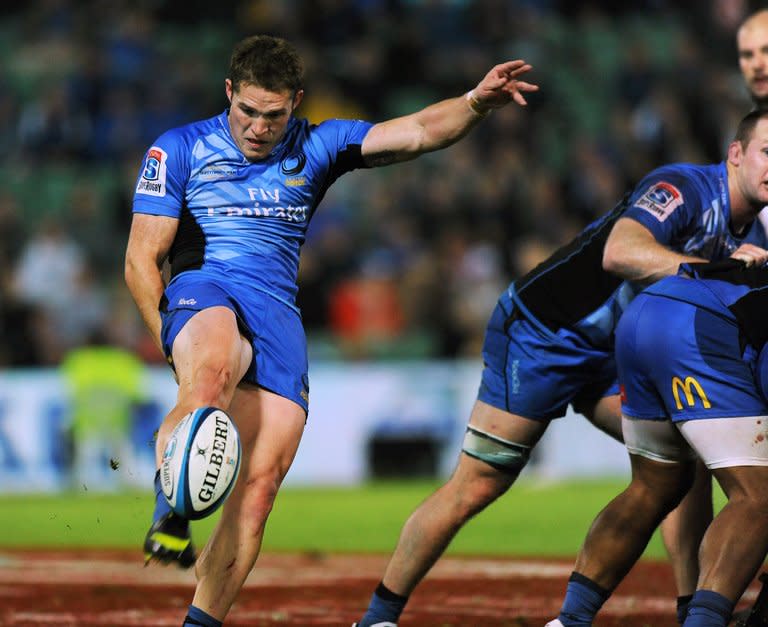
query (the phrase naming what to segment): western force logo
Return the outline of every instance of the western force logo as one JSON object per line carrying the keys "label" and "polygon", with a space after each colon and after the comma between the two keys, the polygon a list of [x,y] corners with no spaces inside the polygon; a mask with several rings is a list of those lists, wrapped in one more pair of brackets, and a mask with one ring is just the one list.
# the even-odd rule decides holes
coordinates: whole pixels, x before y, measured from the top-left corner
{"label": "western force logo", "polygon": [[153,146],[148,150],[143,171],[136,188],[136,193],[160,197],[165,196],[166,190],[166,181],[167,153],[159,147]]}
{"label": "western force logo", "polygon": [[711,408],[711,404],[707,396],[699,382],[693,376],[688,376],[683,380],[679,377],[672,377],[672,391],[676,406],[678,410],[683,410],[683,405],[681,399],[680,392],[682,389],[687,407],[694,407],[696,403],[696,398],[694,395],[694,391],[705,409]]}
{"label": "western force logo", "polygon": [[306,164],[306,155],[302,152],[286,157],[281,163],[280,170],[284,175],[291,176],[298,174],[303,170]]}
{"label": "western force logo", "polygon": [[684,203],[684,199],[682,193],[674,185],[662,181],[651,186],[634,204],[636,206],[647,211],[652,214],[661,222],[665,221],[673,211]]}

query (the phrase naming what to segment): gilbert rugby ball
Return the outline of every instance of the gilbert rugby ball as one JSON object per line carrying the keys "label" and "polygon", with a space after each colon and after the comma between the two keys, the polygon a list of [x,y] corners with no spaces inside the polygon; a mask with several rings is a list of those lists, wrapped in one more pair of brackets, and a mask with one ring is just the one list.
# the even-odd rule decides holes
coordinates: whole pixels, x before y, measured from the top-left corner
{"label": "gilbert rugby ball", "polygon": [[240,466],[241,446],[237,429],[227,413],[214,407],[201,407],[186,415],[172,432],[164,452],[160,472],[162,490],[173,511],[181,517],[192,520],[200,519],[210,515],[225,501],[236,481]]}

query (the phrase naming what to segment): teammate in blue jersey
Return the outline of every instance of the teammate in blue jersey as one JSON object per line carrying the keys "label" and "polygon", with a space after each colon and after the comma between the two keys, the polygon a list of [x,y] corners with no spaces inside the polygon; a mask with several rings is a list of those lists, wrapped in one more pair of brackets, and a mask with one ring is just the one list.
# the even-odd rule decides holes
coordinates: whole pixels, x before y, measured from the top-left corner
{"label": "teammate in blue jersey", "polygon": [[[135,190],[132,225],[126,253],[125,280],[152,335],[173,366],[179,385],[177,402],[160,426],[156,445],[157,467],[171,431],[183,416],[198,407],[216,406],[229,412],[238,426],[243,450],[240,475],[212,535],[196,562],[197,587],[185,625],[221,625],[256,560],[269,513],[280,485],[294,458],[306,421],[309,395],[305,336],[295,302],[299,252],[309,222],[328,187],[341,175],[354,169],[401,162],[450,145],[462,138],[491,110],[513,102],[525,106],[525,94],[539,88],[519,79],[532,68],[521,59],[496,65],[468,94],[444,100],[413,114],[379,123],[333,119],[314,126],[293,116],[303,97],[303,64],[294,47],[283,39],[254,35],[235,45],[225,86],[230,108],[215,117],[166,132],[147,151]],[[188,566],[196,563],[187,522],[171,512],[155,481],[158,494],[152,525],[145,542],[146,558]],[[162,270],[166,259],[170,266],[170,281],[166,284]]]}
{"label": "teammate in blue jersey", "polygon": [[691,485],[697,456],[706,463],[728,498],[728,503],[709,525],[701,544],[699,581],[683,622],[685,627],[726,627],[737,602],[763,562],[768,546],[768,403],[765,396],[768,389],[768,325],[764,324],[768,303],[768,270],[765,266],[748,268],[740,261],[728,260],[709,264],[683,264],[680,276],[668,277],[647,288],[632,302],[617,325],[615,350],[622,395],[623,431],[632,466],[632,483],[596,517],[577,558],[559,618],[548,623],[548,627],[590,627],[596,613],[643,552],[657,524],[676,506]]}
{"label": "teammate in blue jersey", "polygon": [[[451,478],[412,513],[359,626],[395,625],[410,595],[464,524],[512,486],[551,421],[564,415],[569,404],[600,428],[621,441],[621,415],[614,355],[614,329],[621,313],[641,287],[676,273],[680,263],[731,257],[759,265],[768,260],[766,226],[757,216],[768,201],[768,112],[750,114],[742,120],[725,162],[709,165],[673,164],[653,170],[610,212],[591,224],[577,238],[506,289],[490,318],[483,349],[484,367],[478,397],[472,411],[457,466]],[[697,550],[712,510],[707,481],[700,481],[700,486],[666,522],[665,542],[672,558],[681,605],[694,592],[697,579]]]}

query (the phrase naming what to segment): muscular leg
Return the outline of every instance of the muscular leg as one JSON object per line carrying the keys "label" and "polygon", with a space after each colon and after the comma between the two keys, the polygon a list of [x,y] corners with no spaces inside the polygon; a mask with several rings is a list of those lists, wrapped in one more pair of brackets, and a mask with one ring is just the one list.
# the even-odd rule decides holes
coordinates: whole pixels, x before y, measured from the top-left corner
{"label": "muscular leg", "polygon": [[661,521],[681,500],[693,481],[694,467],[692,463],[664,463],[631,454],[632,478],[630,485],[604,508],[593,522],[578,556],[574,570],[609,591],[613,590],[629,571],[642,554],[654,531]]}
{"label": "muscular leg", "polygon": [[[696,471],[696,478],[691,489],[681,503],[663,521],[660,528],[663,541],[671,562],[677,590],[679,596],[690,595],[695,591],[699,572],[698,563],[698,554],[700,542],[713,515],[712,504],[711,481],[710,475],[705,466],[699,462]],[[620,397],[615,395],[601,398],[594,406],[577,407],[576,410],[583,414],[597,427],[618,441],[623,442],[621,431],[621,414]]]}
{"label": "muscular leg", "polygon": [[[211,307],[195,314],[186,323],[174,341],[173,356],[179,388],[176,404],[165,418],[159,430],[155,450],[157,468],[161,466],[163,453],[172,430],[184,415],[199,407],[212,406],[226,409],[229,405],[236,387],[250,364],[252,353],[251,345],[240,334],[234,313],[226,307]],[[155,560],[165,563],[175,562],[185,569],[195,562],[195,552],[191,542],[188,521],[173,514],[162,492],[158,473],[155,478],[155,506],[151,526],[145,539],[144,550],[147,562]]]}
{"label": "muscular leg", "polygon": [[728,468],[715,469],[713,473],[728,498],[728,502],[713,520],[702,541],[700,553],[701,571],[697,588],[716,592],[736,603],[762,564],[768,547],[768,466],[742,466]]}
{"label": "muscular leg", "polygon": [[663,541],[669,555],[678,592],[680,596],[693,594],[699,574],[699,563],[698,558],[700,545],[708,526],[713,519],[712,488],[711,475],[703,463],[697,461],[695,479],[693,485],[678,507],[673,510],[663,521],[660,528]]}
{"label": "muscular leg", "polygon": [[234,313],[226,307],[213,307],[198,312],[186,323],[175,339],[173,347],[173,356],[179,387],[176,404],[166,416],[158,432],[156,443],[156,462],[158,469],[162,462],[162,455],[171,432],[184,415],[198,407],[207,406],[226,408],[229,404],[237,384],[246,372],[252,358],[252,347],[240,334]]}
{"label": "muscular leg", "polygon": [[260,388],[237,388],[228,410],[237,424],[241,439],[243,460],[237,483],[224,505],[221,517],[196,563],[197,584],[193,604],[218,619],[224,618],[254,565],[260,550],[266,521],[281,483],[293,460],[303,432],[305,417],[303,409],[292,401]]}
{"label": "muscular leg", "polygon": [[[486,463],[462,453],[455,471],[448,481],[420,505],[410,516],[403,527],[398,543],[385,571],[383,582],[388,589],[400,595],[406,596],[410,594],[442,554],[455,535],[467,521],[506,491],[516,479],[519,473],[509,474],[495,469]],[[547,423],[535,421],[510,414],[477,400],[469,420],[472,426],[510,441],[530,446],[535,445],[545,431]]]}

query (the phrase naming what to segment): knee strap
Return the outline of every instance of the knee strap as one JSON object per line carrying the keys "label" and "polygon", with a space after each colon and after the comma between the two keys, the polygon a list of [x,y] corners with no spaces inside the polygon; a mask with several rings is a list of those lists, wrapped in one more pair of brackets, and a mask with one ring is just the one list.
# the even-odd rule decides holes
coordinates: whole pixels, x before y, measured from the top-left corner
{"label": "knee strap", "polygon": [[529,460],[531,447],[512,442],[480,430],[468,424],[462,447],[462,451],[468,455],[484,462],[504,473],[516,475],[523,469]]}

